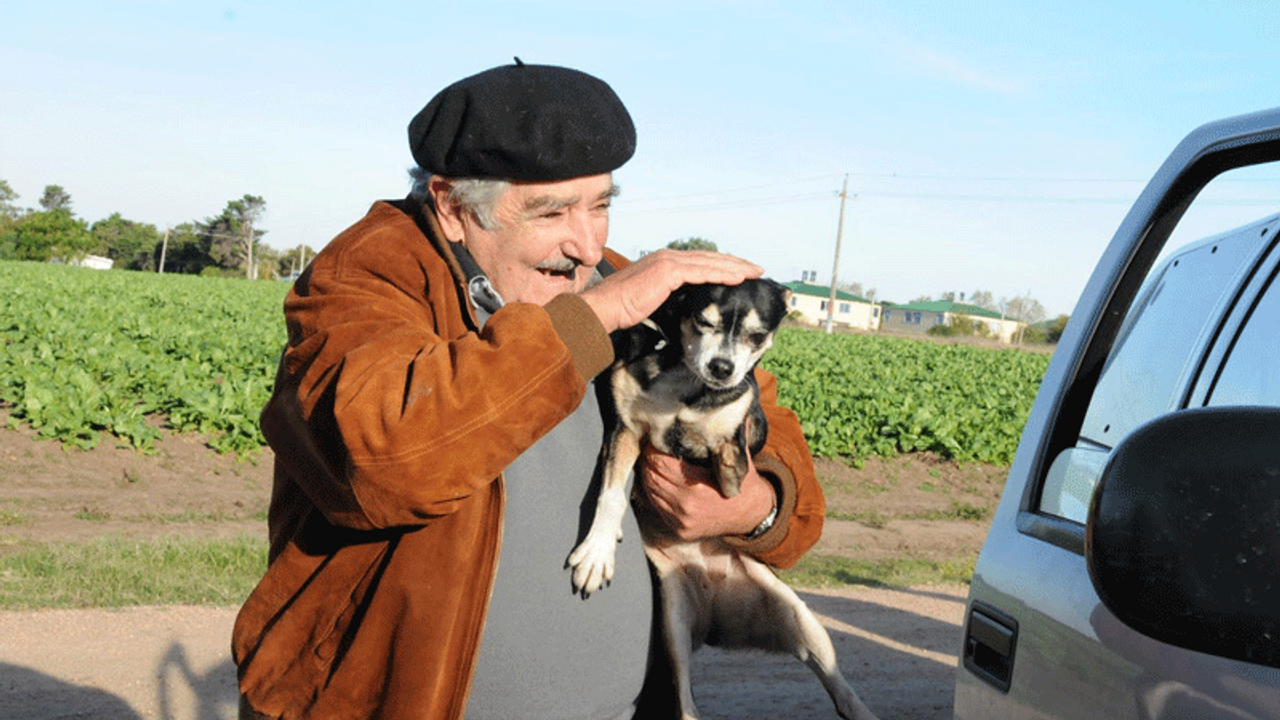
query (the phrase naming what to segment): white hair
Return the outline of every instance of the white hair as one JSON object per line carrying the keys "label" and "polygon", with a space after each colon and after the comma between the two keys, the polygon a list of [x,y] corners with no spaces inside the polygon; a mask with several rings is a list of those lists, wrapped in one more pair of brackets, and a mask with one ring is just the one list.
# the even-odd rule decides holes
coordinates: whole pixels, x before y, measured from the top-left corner
{"label": "white hair", "polygon": [[[450,184],[447,202],[458,206],[471,214],[484,229],[494,232],[502,227],[494,215],[498,201],[511,185],[509,181],[498,179],[468,178],[446,178],[438,176]],[[429,185],[434,175],[421,167],[415,167],[409,171],[414,184],[409,197],[424,203],[429,199]]]}

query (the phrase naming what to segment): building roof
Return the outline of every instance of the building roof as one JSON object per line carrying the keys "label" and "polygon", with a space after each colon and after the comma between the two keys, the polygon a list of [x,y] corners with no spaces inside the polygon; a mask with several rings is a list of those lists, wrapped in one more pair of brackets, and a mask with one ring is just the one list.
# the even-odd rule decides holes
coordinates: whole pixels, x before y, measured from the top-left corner
{"label": "building roof", "polygon": [[[830,287],[810,284],[797,281],[782,283],[794,293],[802,295],[817,297],[824,299],[830,299]],[[871,300],[845,291],[837,290],[837,299],[870,304],[875,304]]]}
{"label": "building roof", "polygon": [[1006,319],[1000,313],[970,304],[945,301],[930,301],[928,302],[916,302],[904,304],[885,304],[892,307],[915,311],[939,313],[947,313],[997,319]]}

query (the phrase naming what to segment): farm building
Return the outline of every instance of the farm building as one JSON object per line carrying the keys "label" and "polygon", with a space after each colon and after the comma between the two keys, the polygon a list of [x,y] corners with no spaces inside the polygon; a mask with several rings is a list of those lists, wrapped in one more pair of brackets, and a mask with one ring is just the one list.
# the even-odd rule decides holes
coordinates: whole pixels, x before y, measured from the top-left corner
{"label": "farm building", "polygon": [[884,330],[917,334],[923,334],[933,327],[953,325],[959,318],[967,319],[988,336],[1006,343],[1012,343],[1021,330],[1025,330],[1025,324],[1011,318],[1006,318],[1000,313],[969,304],[945,301],[932,301],[903,304],[885,303],[881,316],[881,326]]}
{"label": "farm building", "polygon": [[[875,331],[880,325],[880,305],[871,300],[843,291],[837,291],[836,302],[832,319],[836,324],[862,330]],[[790,309],[799,315],[804,322],[816,325],[824,325],[828,316],[828,304],[830,300],[830,287],[790,281],[784,285],[792,291],[790,302]]]}
{"label": "farm building", "polygon": [[102,256],[90,254],[69,263],[72,265],[97,269],[111,269],[114,263],[113,259]]}

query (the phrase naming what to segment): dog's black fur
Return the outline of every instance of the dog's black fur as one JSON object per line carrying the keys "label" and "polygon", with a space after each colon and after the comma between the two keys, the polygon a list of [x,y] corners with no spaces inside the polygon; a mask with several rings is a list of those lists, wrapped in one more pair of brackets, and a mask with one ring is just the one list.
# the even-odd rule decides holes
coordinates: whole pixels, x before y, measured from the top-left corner
{"label": "dog's black fur", "polygon": [[[616,358],[609,381],[615,419],[604,448],[603,480],[590,530],[569,558],[575,588],[585,597],[612,581],[614,554],[628,500],[626,482],[644,444],[693,464],[708,467],[723,496],[734,497],[750,467],[749,458],[764,446],[768,429],[753,371],[787,312],[789,289],[761,278],[736,285],[689,285],[677,290],[646,323],[614,336]],[[677,539],[646,509],[643,492],[635,498],[646,552],[660,579],[664,639],[671,659],[683,719],[697,718],[688,679],[692,651],[705,642],[728,647],[749,647],[792,653],[807,664],[822,681],[842,717],[858,720],[875,719],[840,674],[829,636],[802,601],[768,567],[717,539],[688,542]]]}
{"label": "dog's black fur", "polygon": [[[657,449],[691,463],[713,469],[719,488],[727,497],[737,494],[741,476],[747,472],[747,453],[757,454],[767,438],[767,421],[758,402],[759,389],[752,371],[787,312],[786,288],[769,280],[750,280],[740,285],[687,285],[678,290],[643,324],[614,335],[616,361],[612,383],[613,401],[631,407],[638,396],[645,396],[663,404],[678,403],[677,418],[656,437],[647,438]],[[708,416],[726,408],[736,408],[728,423],[735,428],[728,444],[709,445],[705,426]],[[711,336],[723,341],[703,350],[710,353],[700,370],[687,361],[690,340]],[[713,307],[720,323],[698,328],[698,313]],[[635,417],[636,423],[652,428],[651,418]],[[619,376],[624,372],[635,384]],[[737,407],[746,413],[738,417]],[[737,402],[749,395],[747,403]],[[727,382],[739,376],[739,382]]]}

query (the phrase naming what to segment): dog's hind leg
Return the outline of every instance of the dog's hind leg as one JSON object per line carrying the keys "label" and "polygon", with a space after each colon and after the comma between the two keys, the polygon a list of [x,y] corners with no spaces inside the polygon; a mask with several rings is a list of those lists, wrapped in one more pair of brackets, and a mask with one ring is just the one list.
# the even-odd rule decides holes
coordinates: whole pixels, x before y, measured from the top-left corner
{"label": "dog's hind leg", "polygon": [[691,677],[692,657],[695,647],[695,636],[706,633],[706,623],[698,609],[704,600],[696,595],[699,591],[695,577],[685,573],[679,563],[675,563],[660,550],[646,545],[646,552],[658,573],[662,610],[661,615],[663,640],[670,659],[672,679],[675,685],[679,704],[680,720],[698,720],[698,712],[693,698]]}
{"label": "dog's hind leg", "polygon": [[819,679],[830,696],[840,716],[848,720],[876,720],[876,716],[863,702],[839,671],[835,650],[828,633],[804,602],[766,566],[748,557],[741,557],[747,576],[764,592],[763,603],[774,617],[764,619],[763,627],[753,628],[752,633],[764,629],[772,635],[761,644],[764,649],[789,652],[807,665]]}

